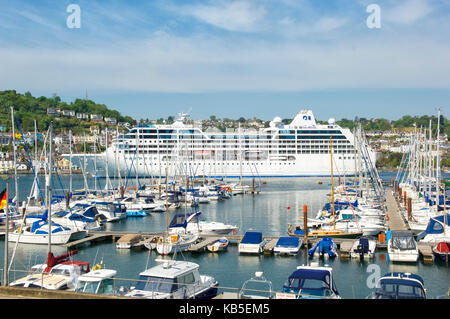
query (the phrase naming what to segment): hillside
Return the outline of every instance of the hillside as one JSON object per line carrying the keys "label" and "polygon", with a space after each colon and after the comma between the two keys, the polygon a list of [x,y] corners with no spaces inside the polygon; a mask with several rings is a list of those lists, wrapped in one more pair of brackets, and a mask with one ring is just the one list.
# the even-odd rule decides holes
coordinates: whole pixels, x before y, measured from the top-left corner
{"label": "hillside", "polygon": [[[69,104],[65,102],[61,101],[60,97],[55,95],[49,98],[44,96],[38,97],[33,97],[28,91],[24,94],[17,93],[14,89],[5,91],[0,91],[0,125],[5,126],[8,132],[11,127],[11,116],[10,107],[13,106],[15,114],[21,124],[22,130],[27,131],[34,131],[34,119],[37,123],[37,127],[39,132],[46,131],[51,121],[53,121],[55,134],[61,132],[71,129],[74,134],[80,134],[89,130],[90,126],[95,125],[89,120],[82,120],[75,117],[57,116],[52,116],[47,114],[47,108],[53,108],[64,110],[71,110],[77,113],[98,114],[107,117],[115,118],[119,122],[127,122],[131,124],[135,124],[135,120],[128,116],[123,116],[117,111],[109,109],[105,104],[98,104],[90,100],[82,99],[77,99]],[[100,127],[106,127],[105,123],[94,123]]]}

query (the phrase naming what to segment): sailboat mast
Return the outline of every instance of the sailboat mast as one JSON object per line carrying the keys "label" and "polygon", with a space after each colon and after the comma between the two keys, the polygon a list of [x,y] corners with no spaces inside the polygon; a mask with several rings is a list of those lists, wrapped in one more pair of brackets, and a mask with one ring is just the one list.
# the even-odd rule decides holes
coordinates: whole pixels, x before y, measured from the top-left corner
{"label": "sailboat mast", "polygon": [[15,133],[14,116],[14,109],[15,108],[11,107],[11,118],[12,132],[13,150],[14,168],[15,188],[15,196],[16,208],[19,209],[19,198],[18,185],[17,174],[16,145]]}
{"label": "sailboat mast", "polygon": [[47,179],[48,197],[47,203],[48,215],[48,239],[49,237],[48,244],[48,251],[50,254],[51,250],[51,242],[52,224],[51,217],[52,213],[51,208],[52,202],[51,204],[52,194],[52,185],[51,180],[53,164],[52,161],[52,149],[53,127],[53,122],[51,122],[50,125],[49,147],[49,171]]}
{"label": "sailboat mast", "polygon": [[334,194],[333,175],[333,157],[332,142],[332,138],[330,135],[330,151],[331,169],[331,197],[332,203],[333,221],[333,229],[335,229],[335,213],[334,198]]}

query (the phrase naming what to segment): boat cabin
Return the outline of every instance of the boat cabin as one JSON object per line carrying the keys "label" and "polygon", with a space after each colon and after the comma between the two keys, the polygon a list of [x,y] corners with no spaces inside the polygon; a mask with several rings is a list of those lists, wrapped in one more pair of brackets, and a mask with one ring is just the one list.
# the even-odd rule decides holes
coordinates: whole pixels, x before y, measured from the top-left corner
{"label": "boat cabin", "polygon": [[418,275],[409,273],[394,272],[392,273],[388,273],[381,278],[379,280],[376,287],[376,290],[373,296],[374,299],[426,299],[426,291],[424,287],[424,283],[422,278]]}

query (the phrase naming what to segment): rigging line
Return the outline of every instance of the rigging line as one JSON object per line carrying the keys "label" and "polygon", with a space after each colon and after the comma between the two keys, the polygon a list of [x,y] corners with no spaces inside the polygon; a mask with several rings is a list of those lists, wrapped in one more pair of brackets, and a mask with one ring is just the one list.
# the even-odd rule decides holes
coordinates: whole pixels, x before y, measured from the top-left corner
{"label": "rigging line", "polygon": [[[22,141],[26,152],[27,154],[28,160],[30,161],[30,165],[32,169],[39,192],[41,196],[42,199],[42,193],[36,175],[31,159],[29,154],[28,149],[24,140],[23,133],[22,131],[17,117],[15,116],[18,127],[21,134]],[[19,200],[17,197],[17,201]]]}
{"label": "rigging line", "polygon": [[[357,225],[358,228],[361,232],[361,228],[356,217],[355,213],[353,209],[353,206],[350,201],[348,197],[347,190],[346,192],[345,184],[343,188],[346,195],[347,200],[351,209]],[[339,169],[335,161],[335,159],[333,156],[333,161],[338,172],[339,178],[340,180],[340,174]]]}

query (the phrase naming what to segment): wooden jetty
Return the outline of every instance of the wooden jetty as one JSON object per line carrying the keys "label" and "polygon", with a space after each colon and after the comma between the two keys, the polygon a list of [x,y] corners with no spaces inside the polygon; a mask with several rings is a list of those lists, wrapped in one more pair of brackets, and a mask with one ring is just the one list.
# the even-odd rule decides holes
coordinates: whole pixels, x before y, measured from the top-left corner
{"label": "wooden jetty", "polygon": [[203,238],[200,242],[190,246],[187,250],[187,251],[192,252],[198,252],[205,251],[208,245],[209,245],[219,240],[221,237],[214,236],[216,237],[211,237]]}
{"label": "wooden jetty", "polygon": [[407,224],[405,222],[401,213],[397,202],[394,196],[394,191],[390,188],[391,189],[387,189],[385,193],[387,209],[388,222],[388,226],[392,232],[392,230],[408,230],[409,228]]}
{"label": "wooden jetty", "polygon": [[268,240],[265,246],[264,245],[263,253],[266,254],[272,254],[277,242],[279,238],[271,238],[273,239],[268,239]]}

